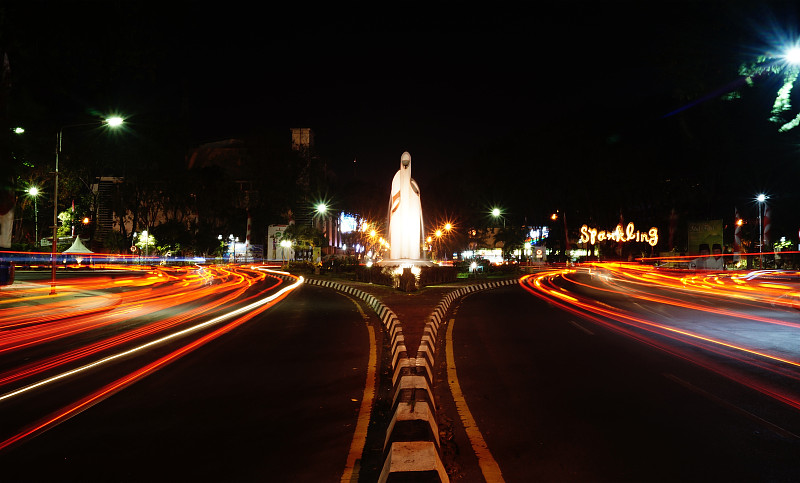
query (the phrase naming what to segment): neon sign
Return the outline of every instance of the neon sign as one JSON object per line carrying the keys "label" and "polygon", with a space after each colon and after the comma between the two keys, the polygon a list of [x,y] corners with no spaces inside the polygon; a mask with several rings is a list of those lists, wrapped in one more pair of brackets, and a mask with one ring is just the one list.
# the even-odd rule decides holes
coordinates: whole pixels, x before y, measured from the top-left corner
{"label": "neon sign", "polygon": [[599,231],[595,228],[591,228],[584,224],[580,230],[580,236],[579,243],[589,243],[593,245],[597,242],[609,241],[622,242],[645,242],[654,247],[658,242],[658,228],[652,227],[646,234],[635,229],[634,223],[629,222],[623,231],[622,224],[618,224],[613,231]]}

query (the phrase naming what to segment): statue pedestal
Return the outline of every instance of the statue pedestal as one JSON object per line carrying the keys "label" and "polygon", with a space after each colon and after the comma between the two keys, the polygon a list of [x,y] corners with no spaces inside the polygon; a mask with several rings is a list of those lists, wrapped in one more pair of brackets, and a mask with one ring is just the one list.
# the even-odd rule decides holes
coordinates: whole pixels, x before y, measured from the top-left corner
{"label": "statue pedestal", "polygon": [[375,265],[383,267],[429,267],[436,266],[436,264],[430,260],[418,259],[386,259],[375,262]]}

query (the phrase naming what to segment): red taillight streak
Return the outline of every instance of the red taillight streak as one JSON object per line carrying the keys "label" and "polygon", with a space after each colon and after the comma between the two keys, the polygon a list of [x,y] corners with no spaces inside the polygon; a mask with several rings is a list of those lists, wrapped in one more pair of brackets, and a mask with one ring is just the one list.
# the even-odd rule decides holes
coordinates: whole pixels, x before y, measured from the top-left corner
{"label": "red taillight streak", "polygon": [[[800,410],[800,399],[795,395],[789,394],[780,387],[771,387],[765,383],[754,381],[752,377],[738,373],[730,368],[711,361],[702,360],[699,355],[681,350],[674,346],[669,346],[643,334],[634,332],[627,327],[617,325],[560,301],[552,299],[547,291],[540,288],[530,288],[530,275],[520,278],[520,285],[531,294],[584,319],[589,320],[628,337],[635,339],[650,346],[702,367]],[[659,332],[655,328],[666,329],[655,324],[647,326],[632,326],[665,337],[727,357],[800,381],[800,376],[794,373],[778,370],[774,367],[765,365],[761,361],[752,359],[744,359],[718,349],[712,345],[700,344],[696,339],[679,337],[674,334]],[[761,356],[798,366],[796,362],[784,360],[745,349],[745,353]],[[714,344],[719,342],[708,338],[699,339]],[[623,320],[613,317],[611,319],[628,324]],[[737,347],[722,343],[726,347]]]}
{"label": "red taillight streak", "polygon": [[[273,300],[255,308],[250,312],[195,340],[175,351],[108,385],[97,391],[41,420],[16,435],[11,437],[0,443],[0,450],[41,433],[89,408],[133,383],[197,348],[237,327],[276,304],[287,296],[290,290],[282,293]],[[284,281],[272,275],[268,275],[276,279],[276,283],[270,287],[261,291],[261,295]]]}

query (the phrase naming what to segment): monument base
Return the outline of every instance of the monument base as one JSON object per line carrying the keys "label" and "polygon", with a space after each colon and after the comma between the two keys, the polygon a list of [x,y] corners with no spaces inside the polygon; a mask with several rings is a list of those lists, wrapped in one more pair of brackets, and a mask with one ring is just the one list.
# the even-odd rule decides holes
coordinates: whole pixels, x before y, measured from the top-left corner
{"label": "monument base", "polygon": [[432,267],[437,265],[430,260],[418,259],[385,259],[374,263],[374,265],[382,267]]}

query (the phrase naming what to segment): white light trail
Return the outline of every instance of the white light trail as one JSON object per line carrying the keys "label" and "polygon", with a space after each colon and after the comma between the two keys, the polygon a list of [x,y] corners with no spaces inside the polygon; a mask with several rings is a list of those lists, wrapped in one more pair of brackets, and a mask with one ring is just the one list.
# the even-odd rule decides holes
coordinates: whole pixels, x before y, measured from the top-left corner
{"label": "white light trail", "polygon": [[295,283],[284,288],[270,296],[204,322],[116,354],[101,359],[96,361],[31,384],[0,396],[0,402],[8,400],[32,390],[103,365],[124,357],[134,354],[161,344],[218,324],[225,321],[253,310],[280,297],[285,293],[295,289],[305,282],[301,275]]}

